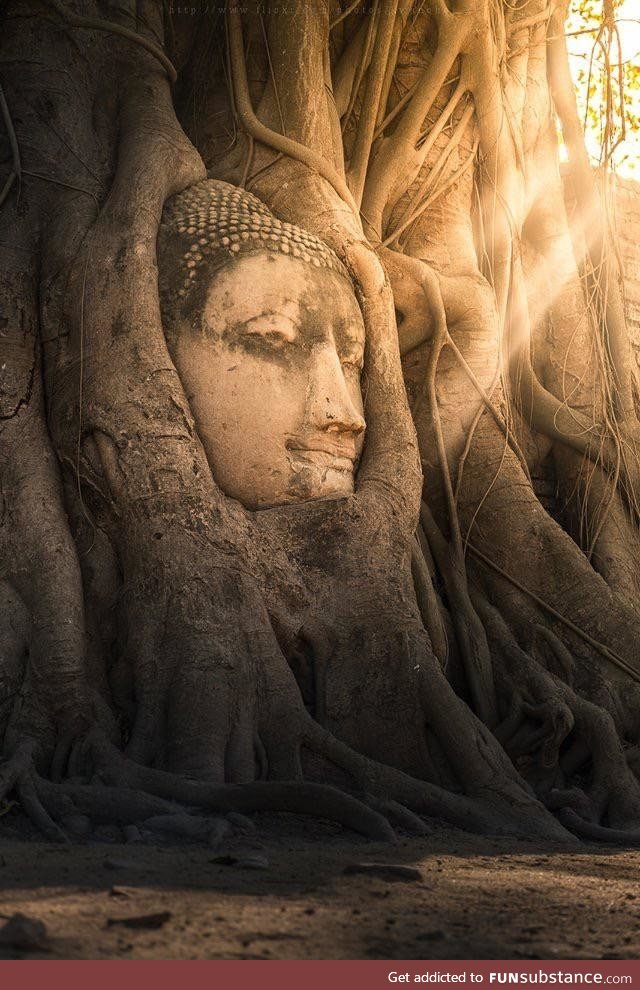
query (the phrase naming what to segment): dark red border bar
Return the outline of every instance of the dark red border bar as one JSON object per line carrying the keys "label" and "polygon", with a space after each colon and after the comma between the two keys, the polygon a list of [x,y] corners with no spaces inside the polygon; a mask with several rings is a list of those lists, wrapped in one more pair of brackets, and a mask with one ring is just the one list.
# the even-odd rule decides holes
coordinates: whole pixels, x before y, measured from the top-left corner
{"label": "dark red border bar", "polygon": [[[147,985],[154,990],[294,990],[397,990],[410,987],[442,987],[460,984],[494,990],[504,987],[532,987],[553,990],[559,986],[600,987],[625,987],[640,990],[640,960],[595,960],[565,961],[561,960],[397,961],[123,961],[48,961],[0,961],[0,988],[10,990],[98,990],[143,990]],[[392,974],[409,978],[398,980]]]}

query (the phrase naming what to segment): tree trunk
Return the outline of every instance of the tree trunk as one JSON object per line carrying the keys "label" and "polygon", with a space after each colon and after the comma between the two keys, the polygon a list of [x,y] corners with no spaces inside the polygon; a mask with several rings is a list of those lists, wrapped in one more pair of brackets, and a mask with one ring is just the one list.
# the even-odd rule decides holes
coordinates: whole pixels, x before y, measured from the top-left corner
{"label": "tree trunk", "polygon": [[[383,0],[366,9],[320,0],[265,9],[258,5],[169,9],[160,2],[10,0],[2,13],[0,207],[0,427],[2,579],[0,801],[15,791],[23,809],[50,838],[64,839],[64,820],[77,810],[95,820],[139,821],[181,803],[206,811],[277,809],[329,818],[376,838],[392,838],[391,824],[420,828],[421,814],[473,829],[573,841],[573,834],[633,842],[640,833],[637,570],[637,422],[630,396],[629,343],[604,223],[597,244],[571,235],[558,168],[556,109],[570,145],[583,203],[599,208],[576,138],[559,11],[550,20],[546,4]],[[345,377],[367,424],[351,493],[314,497],[311,486],[261,509],[224,489],[219,460],[226,438],[202,418],[233,380],[208,383],[205,357],[190,365],[166,314],[210,264],[210,288],[189,309],[189,347],[204,347],[207,314],[247,310],[228,330],[238,356],[269,353],[292,389],[296,371],[281,340],[292,308],[315,335],[304,360],[333,347],[327,392]],[[215,272],[214,247],[230,272],[245,252],[306,264],[307,290],[253,284],[224,294]],[[553,504],[543,508],[531,479],[550,466],[559,489]],[[286,416],[286,398],[273,389],[262,410],[246,395],[256,418]],[[362,430],[327,408],[324,439]],[[364,326],[364,367],[341,352]],[[172,218],[187,247],[161,249]],[[614,275],[588,297],[589,283],[607,264]],[[328,267],[336,292],[313,300]],[[272,371],[257,371],[249,390],[258,393]],[[310,404],[308,382],[290,401]],[[330,399],[314,391],[316,419]]]}

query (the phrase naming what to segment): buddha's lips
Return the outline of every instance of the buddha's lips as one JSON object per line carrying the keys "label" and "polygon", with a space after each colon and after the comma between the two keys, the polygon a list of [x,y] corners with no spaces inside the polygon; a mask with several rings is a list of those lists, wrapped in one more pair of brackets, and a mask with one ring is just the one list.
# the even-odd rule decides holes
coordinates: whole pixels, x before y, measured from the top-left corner
{"label": "buddha's lips", "polygon": [[286,445],[288,451],[297,459],[314,463],[326,468],[352,473],[357,457],[355,442],[351,441],[341,442],[333,442],[327,438],[309,438],[304,440],[298,439],[288,441]]}

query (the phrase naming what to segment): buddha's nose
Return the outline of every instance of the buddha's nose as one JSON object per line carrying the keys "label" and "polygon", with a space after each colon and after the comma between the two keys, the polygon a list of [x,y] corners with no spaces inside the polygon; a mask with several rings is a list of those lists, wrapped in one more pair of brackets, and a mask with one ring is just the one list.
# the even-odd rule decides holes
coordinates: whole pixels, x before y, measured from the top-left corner
{"label": "buddha's nose", "polygon": [[342,433],[347,432],[357,435],[365,430],[365,422],[361,412],[349,391],[342,366],[335,348],[327,344],[314,348],[312,372],[309,387],[308,419],[314,428],[331,433]]}

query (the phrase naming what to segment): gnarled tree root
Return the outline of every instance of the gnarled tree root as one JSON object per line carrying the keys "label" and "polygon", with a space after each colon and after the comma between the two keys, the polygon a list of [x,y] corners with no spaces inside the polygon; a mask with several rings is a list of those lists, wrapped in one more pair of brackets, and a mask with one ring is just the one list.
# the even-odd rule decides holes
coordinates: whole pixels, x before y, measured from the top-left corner
{"label": "gnarled tree root", "polygon": [[[519,783],[514,772],[511,778],[505,768],[495,766],[493,773],[473,787],[470,782],[466,793],[455,793],[423,780],[418,780],[393,767],[386,766],[357,753],[310,720],[306,730],[307,741],[317,752],[349,774],[356,785],[367,793],[382,799],[396,801],[420,815],[441,820],[459,828],[482,834],[502,834],[564,842],[571,841],[570,836],[528,791],[524,782]],[[478,735],[476,741],[478,748],[490,750],[489,733],[478,721]]]}
{"label": "gnarled tree root", "polygon": [[36,782],[37,778],[34,765],[34,757],[38,744],[30,738],[22,738],[16,744],[11,754],[0,767],[0,801],[6,798],[11,792],[15,792],[21,805],[28,817],[45,838],[54,842],[68,842],[65,834],[50,816],[39,798]]}
{"label": "gnarled tree root", "polygon": [[587,821],[578,814],[573,808],[565,807],[560,811],[558,816],[567,829],[584,840],[630,847],[640,847],[640,831],[627,831],[623,829],[611,828]]}
{"label": "gnarled tree root", "polygon": [[384,817],[355,798],[328,785],[291,781],[260,781],[243,784],[215,784],[187,779],[167,772],[144,767],[125,758],[113,747],[101,740],[90,743],[100,776],[106,783],[128,788],[135,792],[142,791],[163,799],[222,813],[235,812],[248,813],[260,811],[286,812],[325,818],[338,823],[376,841],[396,841],[393,829]]}
{"label": "gnarled tree root", "polygon": [[[533,761],[531,773],[536,791],[547,806],[556,811],[561,822],[581,837],[633,844],[640,835],[640,787],[628,763],[614,719],[610,713],[582,696],[555,674],[547,670],[518,645],[498,611],[476,594],[474,598],[498,657],[503,692],[515,696],[518,702],[502,723],[499,731],[505,748],[512,758],[527,756]],[[588,783],[576,787],[571,778],[579,771],[583,774],[588,770]],[[566,647],[559,649],[566,663]],[[546,634],[545,641],[550,642],[553,636]]]}
{"label": "gnarled tree root", "polygon": [[[96,821],[122,824],[142,822],[154,816],[199,809],[221,813],[271,811],[314,816],[338,823],[375,841],[393,842],[396,838],[388,818],[404,829],[422,834],[427,830],[419,815],[425,815],[480,834],[504,834],[542,838],[552,841],[571,841],[569,833],[521,786],[496,770],[493,785],[488,781],[467,794],[453,793],[362,756],[324,730],[309,718],[302,730],[302,743],[348,774],[364,800],[329,785],[297,781],[264,781],[241,784],[215,784],[189,779],[160,770],[148,768],[127,758],[97,730],[86,737],[83,747],[102,785],[46,781],[33,772],[26,746],[5,764],[3,796],[16,786],[26,814],[51,841],[66,841],[66,836],[54,820],[81,813]],[[483,733],[479,723],[478,745],[482,748]]]}

